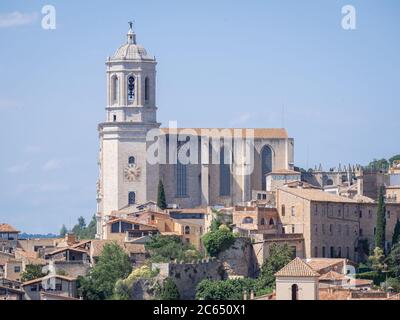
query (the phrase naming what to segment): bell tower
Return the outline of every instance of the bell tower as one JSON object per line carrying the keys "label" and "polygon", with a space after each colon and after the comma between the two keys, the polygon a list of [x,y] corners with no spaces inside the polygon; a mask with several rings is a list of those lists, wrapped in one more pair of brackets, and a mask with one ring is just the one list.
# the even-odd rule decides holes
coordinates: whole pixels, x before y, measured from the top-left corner
{"label": "bell tower", "polygon": [[99,162],[99,179],[97,183],[97,237],[105,240],[105,224],[113,212],[152,200],[156,200],[157,187],[159,178],[157,165],[149,165],[146,160],[147,145],[146,135],[149,130],[160,127],[156,117],[157,108],[156,103],[156,59],[147,53],[146,48],[136,43],[136,36],[131,23],[126,36],[126,42],[118,48],[113,56],[109,57],[106,62],[107,93],[106,120],[98,126],[100,143]]}

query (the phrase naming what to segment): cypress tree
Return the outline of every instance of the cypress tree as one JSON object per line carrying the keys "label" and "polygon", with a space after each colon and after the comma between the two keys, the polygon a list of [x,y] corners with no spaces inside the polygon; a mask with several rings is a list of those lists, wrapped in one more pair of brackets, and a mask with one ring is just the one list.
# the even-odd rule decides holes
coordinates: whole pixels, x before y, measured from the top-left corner
{"label": "cypress tree", "polygon": [[165,210],[167,207],[165,195],[165,192],[163,184],[161,180],[159,180],[158,189],[158,194],[157,205],[160,209]]}
{"label": "cypress tree", "polygon": [[398,219],[397,219],[393,234],[392,241],[392,247],[398,243],[400,238],[400,220]]}
{"label": "cypress tree", "polygon": [[386,220],[386,212],[384,194],[384,187],[381,187],[379,196],[378,205],[377,217],[376,226],[375,243],[375,247],[378,247],[385,251],[385,242]]}

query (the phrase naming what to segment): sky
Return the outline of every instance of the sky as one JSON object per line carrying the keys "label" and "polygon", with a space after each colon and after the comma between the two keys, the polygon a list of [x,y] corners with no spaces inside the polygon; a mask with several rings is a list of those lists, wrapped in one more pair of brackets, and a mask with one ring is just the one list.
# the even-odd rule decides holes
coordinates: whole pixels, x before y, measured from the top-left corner
{"label": "sky", "polygon": [[[0,207],[0,222],[6,222],[25,232],[57,233],[63,223],[72,228],[80,215],[89,221],[96,210],[96,191],[98,148],[97,124],[105,119],[106,94],[105,59],[127,40],[128,21],[133,20],[137,39],[157,60],[157,94],[158,120],[165,125],[175,119],[180,127],[285,127],[295,140],[295,165],[308,168],[320,163],[326,168],[344,164],[365,164],[375,158],[387,158],[399,153],[400,85],[400,2],[396,0],[317,0],[181,1],[169,0],[59,1],[53,0],[39,1],[1,0],[0,5]],[[51,4],[56,10],[56,30],[42,29],[42,7]],[[352,5],[356,10],[356,30],[342,29],[343,5]]]}

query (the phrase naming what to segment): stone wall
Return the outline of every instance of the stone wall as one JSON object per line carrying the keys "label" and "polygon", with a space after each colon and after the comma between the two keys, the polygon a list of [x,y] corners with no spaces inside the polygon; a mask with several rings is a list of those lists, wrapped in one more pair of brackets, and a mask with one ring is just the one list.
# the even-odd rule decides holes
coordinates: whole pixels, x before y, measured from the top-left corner
{"label": "stone wall", "polygon": [[200,261],[191,263],[156,263],[152,264],[152,270],[159,269],[160,271],[160,276],[169,277],[175,282],[179,291],[181,299],[194,299],[197,285],[204,279],[217,280],[222,280],[226,278],[226,275],[223,267],[220,261],[216,259],[205,259]]}
{"label": "stone wall", "polygon": [[228,277],[242,276],[245,277],[255,277],[258,271],[258,265],[256,256],[250,238],[237,238],[234,244],[229,249],[224,251],[219,254],[218,258],[222,263],[223,268]]}

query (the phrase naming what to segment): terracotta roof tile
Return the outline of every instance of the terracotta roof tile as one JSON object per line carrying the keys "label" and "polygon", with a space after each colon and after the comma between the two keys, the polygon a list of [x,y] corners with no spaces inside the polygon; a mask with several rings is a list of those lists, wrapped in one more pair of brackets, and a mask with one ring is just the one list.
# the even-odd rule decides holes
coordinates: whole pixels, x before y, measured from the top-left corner
{"label": "terracotta roof tile", "polygon": [[274,275],[277,277],[320,277],[320,274],[318,273],[314,270],[306,263],[301,259],[297,257],[280,270]]}
{"label": "terracotta roof tile", "polygon": [[15,228],[10,225],[5,223],[1,223],[0,226],[0,232],[18,233],[19,233],[19,231],[15,229]]}

